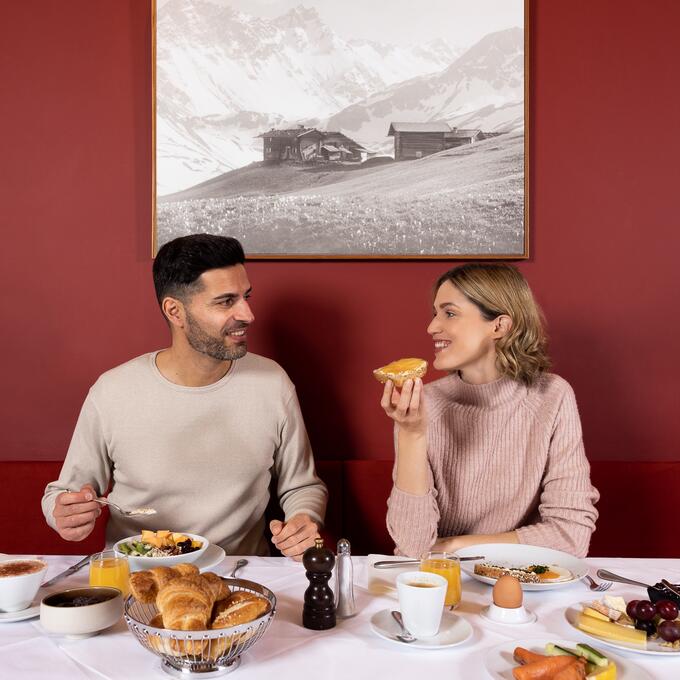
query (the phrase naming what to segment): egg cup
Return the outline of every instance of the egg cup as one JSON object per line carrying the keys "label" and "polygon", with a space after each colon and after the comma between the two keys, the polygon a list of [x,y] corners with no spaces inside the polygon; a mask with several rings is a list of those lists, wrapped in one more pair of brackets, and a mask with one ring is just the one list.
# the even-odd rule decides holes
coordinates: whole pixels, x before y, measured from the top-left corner
{"label": "egg cup", "polygon": [[525,625],[535,622],[537,618],[535,614],[527,610],[523,605],[516,608],[508,608],[500,607],[492,603],[480,612],[481,617],[491,622],[506,625]]}

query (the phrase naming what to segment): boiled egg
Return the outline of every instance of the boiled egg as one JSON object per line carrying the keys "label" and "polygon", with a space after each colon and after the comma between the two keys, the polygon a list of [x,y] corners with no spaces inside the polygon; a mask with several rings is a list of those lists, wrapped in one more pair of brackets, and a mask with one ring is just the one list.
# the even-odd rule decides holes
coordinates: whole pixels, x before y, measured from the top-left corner
{"label": "boiled egg", "polygon": [[522,606],[523,598],[523,592],[519,581],[516,577],[509,575],[503,575],[498,579],[493,587],[492,596],[494,604],[498,607],[509,609],[515,609]]}

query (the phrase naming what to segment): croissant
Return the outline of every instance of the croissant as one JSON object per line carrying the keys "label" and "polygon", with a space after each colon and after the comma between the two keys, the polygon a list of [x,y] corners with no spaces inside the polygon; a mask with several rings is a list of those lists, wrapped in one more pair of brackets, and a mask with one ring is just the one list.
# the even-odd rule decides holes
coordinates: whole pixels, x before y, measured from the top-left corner
{"label": "croissant", "polygon": [[134,572],[129,579],[129,584],[132,595],[140,602],[144,604],[151,604],[155,602],[158,592],[173,580],[185,576],[197,576],[199,572],[198,568],[192,564],[179,564],[172,567],[156,567],[146,571]]}
{"label": "croissant", "polygon": [[[162,617],[164,625],[167,629],[186,631],[204,631],[208,629],[213,606],[215,602],[215,591],[209,582],[199,576],[185,576],[173,580],[160,590],[156,598],[156,605]],[[174,640],[170,643],[179,653],[200,654],[206,646],[207,640],[185,641]]]}

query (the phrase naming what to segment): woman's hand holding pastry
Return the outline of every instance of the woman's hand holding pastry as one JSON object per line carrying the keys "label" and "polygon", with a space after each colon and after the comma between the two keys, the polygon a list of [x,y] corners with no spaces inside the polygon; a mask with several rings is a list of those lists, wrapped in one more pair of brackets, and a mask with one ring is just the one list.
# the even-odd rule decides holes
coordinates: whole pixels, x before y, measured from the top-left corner
{"label": "woman's hand holding pastry", "polygon": [[278,520],[273,520],[269,523],[272,534],[272,543],[286,556],[294,558],[296,561],[300,561],[306,549],[315,545],[315,539],[319,537],[317,523],[307,514],[300,513],[292,517],[285,523]]}
{"label": "woman's hand holding pastry", "polygon": [[427,422],[425,414],[425,405],[422,380],[418,377],[415,381],[410,379],[406,380],[400,392],[391,380],[386,381],[381,401],[381,405],[388,416],[397,423],[401,432],[422,436],[427,433]]}

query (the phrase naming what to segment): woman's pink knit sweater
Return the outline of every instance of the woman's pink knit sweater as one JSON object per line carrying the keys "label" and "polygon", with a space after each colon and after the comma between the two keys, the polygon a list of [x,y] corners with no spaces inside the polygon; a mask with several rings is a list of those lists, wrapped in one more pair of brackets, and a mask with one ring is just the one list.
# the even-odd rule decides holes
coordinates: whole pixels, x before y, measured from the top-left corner
{"label": "woman's pink knit sweater", "polygon": [[598,514],[594,506],[600,495],[591,484],[589,465],[585,455],[579,416],[573,391],[567,382],[555,374],[545,374],[530,388],[507,377],[482,385],[467,384],[455,373],[425,386],[428,428],[428,458],[431,475],[429,492],[421,496],[409,494],[394,486],[388,501],[387,526],[396,546],[395,553],[418,557],[428,551],[437,538],[473,534],[491,534],[516,530],[520,542],[552,548],[585,557]]}

